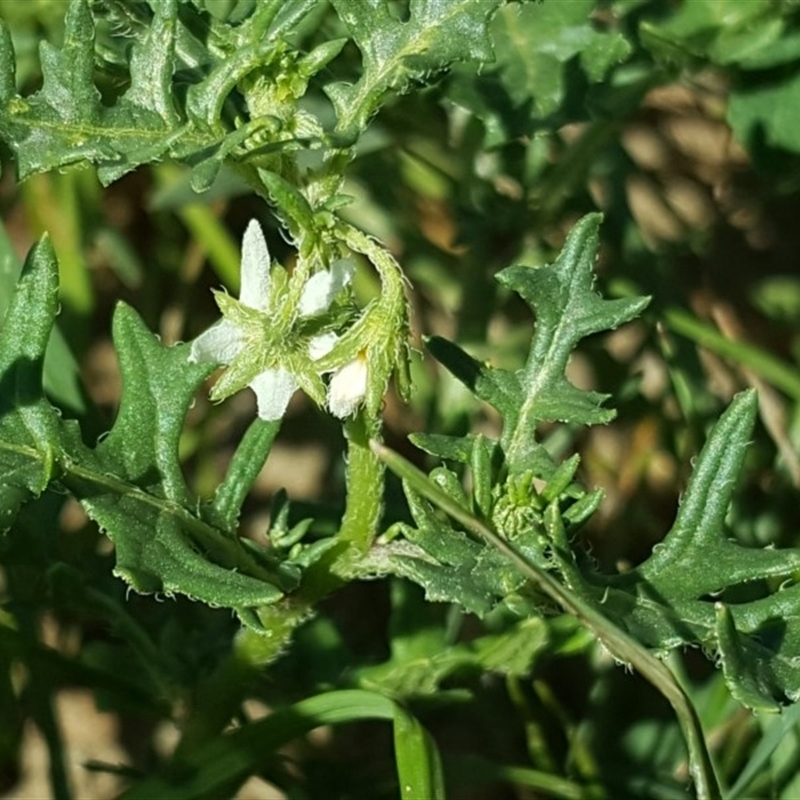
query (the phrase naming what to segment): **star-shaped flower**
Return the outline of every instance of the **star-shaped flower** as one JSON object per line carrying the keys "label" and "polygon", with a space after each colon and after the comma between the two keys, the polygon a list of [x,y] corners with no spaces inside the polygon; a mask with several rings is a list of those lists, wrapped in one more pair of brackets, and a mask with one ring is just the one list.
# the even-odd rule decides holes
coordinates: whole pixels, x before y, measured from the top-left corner
{"label": "star-shaped flower", "polygon": [[325,401],[325,386],[315,361],[330,352],[339,337],[326,323],[324,313],[352,276],[353,268],[351,261],[341,260],[332,263],[331,269],[318,272],[306,279],[297,271],[290,276],[279,264],[272,265],[262,230],[254,219],[249,224],[243,237],[241,271],[241,293],[238,301],[223,292],[214,293],[224,318],[193,341],[189,356],[191,362],[210,362],[229,366],[211,390],[212,399],[221,400],[248,386],[256,393],[259,418],[274,421],[282,417],[295,390],[300,387],[321,406]]}

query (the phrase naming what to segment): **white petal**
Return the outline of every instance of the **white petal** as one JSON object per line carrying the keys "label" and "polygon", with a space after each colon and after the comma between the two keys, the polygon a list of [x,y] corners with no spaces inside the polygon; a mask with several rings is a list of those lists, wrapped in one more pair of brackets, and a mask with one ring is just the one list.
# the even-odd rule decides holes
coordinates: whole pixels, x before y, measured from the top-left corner
{"label": "white petal", "polygon": [[210,362],[220,364],[230,364],[243,346],[243,338],[239,328],[228,320],[223,319],[198,336],[192,343],[188,361],[193,362]]}
{"label": "white petal", "polygon": [[333,298],[332,288],[332,274],[327,271],[321,271],[310,277],[303,287],[299,304],[299,311],[302,316],[307,317],[320,313],[328,308]]}
{"label": "white petal", "polygon": [[301,295],[299,306],[300,315],[306,317],[315,315],[327,309],[335,297],[351,279],[355,268],[352,261],[348,259],[340,259],[331,264],[331,271],[322,271],[315,274],[305,283]]}
{"label": "white petal", "polygon": [[339,337],[334,332],[330,332],[314,337],[309,343],[309,354],[312,360],[317,360],[328,354],[333,348],[337,342]]}
{"label": "white petal", "polygon": [[269,290],[270,274],[270,257],[262,230],[257,220],[251,220],[243,236],[241,268],[241,282],[240,301],[247,306],[262,311],[266,310]]}
{"label": "white petal", "polygon": [[330,383],[328,403],[331,413],[340,418],[345,418],[352,415],[365,397],[367,388],[367,367],[366,360],[360,356],[339,369],[333,376]]}
{"label": "white petal", "polygon": [[269,421],[280,419],[284,414],[291,398],[298,386],[293,374],[282,368],[265,370],[250,382],[250,386],[256,394],[258,410],[258,416],[262,419]]}

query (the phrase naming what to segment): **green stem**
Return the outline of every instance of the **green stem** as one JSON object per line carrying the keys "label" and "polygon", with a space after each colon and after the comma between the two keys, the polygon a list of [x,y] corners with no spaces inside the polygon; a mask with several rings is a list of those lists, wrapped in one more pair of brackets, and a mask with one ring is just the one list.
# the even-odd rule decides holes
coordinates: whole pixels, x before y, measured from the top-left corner
{"label": "green stem", "polygon": [[382,512],[383,483],[384,467],[369,446],[370,439],[380,434],[380,420],[360,414],[345,424],[348,446],[347,475],[347,505],[336,544],[309,568],[299,589],[276,604],[259,609],[259,617],[267,633],[261,634],[245,628],[239,634],[234,651],[213,674],[197,688],[193,713],[187,719],[179,747],[181,753],[190,753],[200,744],[212,738],[227,724],[258,676],[260,667],[276,659],[286,647],[295,628],[311,615],[321,599],[346,583],[361,555],[369,549],[378,531]]}
{"label": "green stem", "polygon": [[369,442],[379,434],[381,424],[379,418],[370,418],[363,412],[345,424],[345,430],[348,440],[347,479],[347,505],[336,544],[324,553],[305,573],[301,587],[295,592],[273,605],[259,609],[259,618],[266,631],[266,636],[243,628],[238,640],[239,657],[253,664],[264,665],[274,660],[286,646],[295,628],[312,615],[319,601],[345,584],[353,575],[360,556],[368,551],[378,532],[382,513],[384,466],[372,451]]}
{"label": "green stem", "polygon": [[380,420],[369,419],[366,414],[360,414],[346,424],[346,434],[348,438],[347,491],[347,504],[339,536],[341,546],[349,552],[349,558],[361,555],[368,551],[377,533],[383,509],[383,496],[384,466],[372,450],[369,443],[380,432]]}

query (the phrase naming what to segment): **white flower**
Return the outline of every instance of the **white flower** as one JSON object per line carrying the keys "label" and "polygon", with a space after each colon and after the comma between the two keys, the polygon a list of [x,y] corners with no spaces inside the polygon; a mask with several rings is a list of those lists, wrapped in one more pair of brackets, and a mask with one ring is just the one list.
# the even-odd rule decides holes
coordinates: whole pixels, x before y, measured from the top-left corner
{"label": "white flower", "polygon": [[343,366],[335,372],[331,379],[329,387],[328,404],[331,413],[342,419],[353,415],[365,397],[367,389],[367,380],[368,372],[365,354],[362,352],[354,359]]}
{"label": "white flower", "polygon": [[243,237],[241,271],[241,290],[238,302],[223,293],[217,293],[217,301],[223,313],[223,318],[193,341],[189,356],[190,362],[209,362],[230,366],[212,390],[212,398],[222,399],[247,385],[256,393],[259,418],[276,421],[282,417],[295,390],[300,386],[320,402],[325,389],[312,363],[331,351],[338,338],[334,332],[303,333],[302,321],[324,312],[352,276],[352,263],[343,259],[333,263],[330,271],[316,272],[299,288],[279,265],[272,267],[263,232],[254,219],[249,224]]}

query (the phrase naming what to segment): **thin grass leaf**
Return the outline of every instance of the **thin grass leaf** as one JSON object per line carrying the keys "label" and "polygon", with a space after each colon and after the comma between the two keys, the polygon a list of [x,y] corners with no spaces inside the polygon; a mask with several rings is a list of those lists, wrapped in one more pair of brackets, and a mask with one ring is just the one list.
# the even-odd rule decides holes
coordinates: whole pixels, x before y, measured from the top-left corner
{"label": "thin grass leaf", "polygon": [[432,800],[445,800],[446,794],[440,755],[435,742],[428,731],[420,724],[418,720],[399,705],[395,705],[394,732],[395,756],[400,786],[400,795],[403,800],[415,800],[423,797]]}

